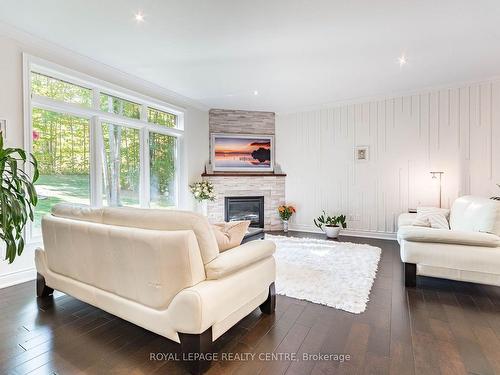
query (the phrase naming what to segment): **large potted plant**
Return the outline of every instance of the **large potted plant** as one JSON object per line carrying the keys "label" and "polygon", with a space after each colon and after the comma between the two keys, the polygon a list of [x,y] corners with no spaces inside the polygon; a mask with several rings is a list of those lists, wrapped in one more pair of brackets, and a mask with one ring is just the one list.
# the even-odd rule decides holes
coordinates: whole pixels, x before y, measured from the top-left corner
{"label": "large potted plant", "polygon": [[[4,148],[3,136],[0,131],[0,169],[2,180],[0,186],[0,238],[5,245],[6,250],[5,259],[10,263],[23,252],[25,243],[23,237],[23,231],[28,219],[33,221],[34,217],[34,208],[37,203],[37,196],[34,183],[38,178],[39,174],[36,160],[32,154],[28,156],[24,150],[19,148]],[[33,169],[33,177],[31,178],[23,169],[26,162],[32,163]]]}
{"label": "large potted plant", "polygon": [[325,211],[323,211],[322,215],[315,219],[314,220],[314,224],[320,229],[325,232],[328,238],[337,238],[339,234],[341,229],[347,228],[346,219],[346,215],[332,216],[327,215]]}

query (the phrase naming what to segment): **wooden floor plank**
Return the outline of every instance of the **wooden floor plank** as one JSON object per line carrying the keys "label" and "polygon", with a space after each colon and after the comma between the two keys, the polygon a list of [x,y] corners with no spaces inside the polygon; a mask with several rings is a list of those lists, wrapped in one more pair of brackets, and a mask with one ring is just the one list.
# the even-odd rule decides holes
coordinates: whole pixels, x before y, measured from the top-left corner
{"label": "wooden floor plank", "polygon": [[450,304],[444,305],[447,317],[450,323],[450,327],[457,343],[460,353],[461,359],[465,366],[468,372],[479,374],[494,374],[493,370],[480,346],[478,341],[471,326],[474,322],[466,319],[464,310],[458,303],[454,305]]}

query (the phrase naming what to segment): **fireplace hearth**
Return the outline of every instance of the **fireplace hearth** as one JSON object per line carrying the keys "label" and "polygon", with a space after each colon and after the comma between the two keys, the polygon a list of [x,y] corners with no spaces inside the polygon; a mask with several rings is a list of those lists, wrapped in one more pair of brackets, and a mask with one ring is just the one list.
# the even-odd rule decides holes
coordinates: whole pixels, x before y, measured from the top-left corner
{"label": "fireplace hearth", "polygon": [[225,221],[250,220],[251,222],[250,227],[264,228],[264,196],[235,196],[233,197],[225,197],[224,201],[225,213]]}

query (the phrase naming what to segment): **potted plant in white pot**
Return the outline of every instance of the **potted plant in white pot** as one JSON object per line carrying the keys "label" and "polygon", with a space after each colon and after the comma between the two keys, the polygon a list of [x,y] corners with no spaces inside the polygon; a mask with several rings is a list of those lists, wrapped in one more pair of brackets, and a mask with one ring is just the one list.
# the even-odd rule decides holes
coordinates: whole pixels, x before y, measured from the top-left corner
{"label": "potted plant in white pot", "polygon": [[314,219],[314,224],[320,229],[325,232],[328,238],[337,238],[339,234],[341,229],[347,228],[346,219],[346,215],[332,216],[327,215],[325,211],[323,211],[323,214],[318,217],[319,218]]}

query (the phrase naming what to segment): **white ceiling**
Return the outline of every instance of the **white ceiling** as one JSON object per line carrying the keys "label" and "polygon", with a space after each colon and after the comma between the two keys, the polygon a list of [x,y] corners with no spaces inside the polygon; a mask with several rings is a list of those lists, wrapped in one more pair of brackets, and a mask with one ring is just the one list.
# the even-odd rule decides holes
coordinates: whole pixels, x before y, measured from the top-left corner
{"label": "white ceiling", "polygon": [[[500,0],[245,0],[119,0],[112,1],[80,0],[1,0],[0,5],[0,20],[18,28],[186,96],[212,107],[287,112],[349,99],[416,90],[427,87],[488,78],[500,75]],[[139,9],[145,14],[145,22],[137,25],[133,16]],[[400,69],[397,59],[404,52],[409,63]],[[258,97],[252,94],[258,89]]]}

